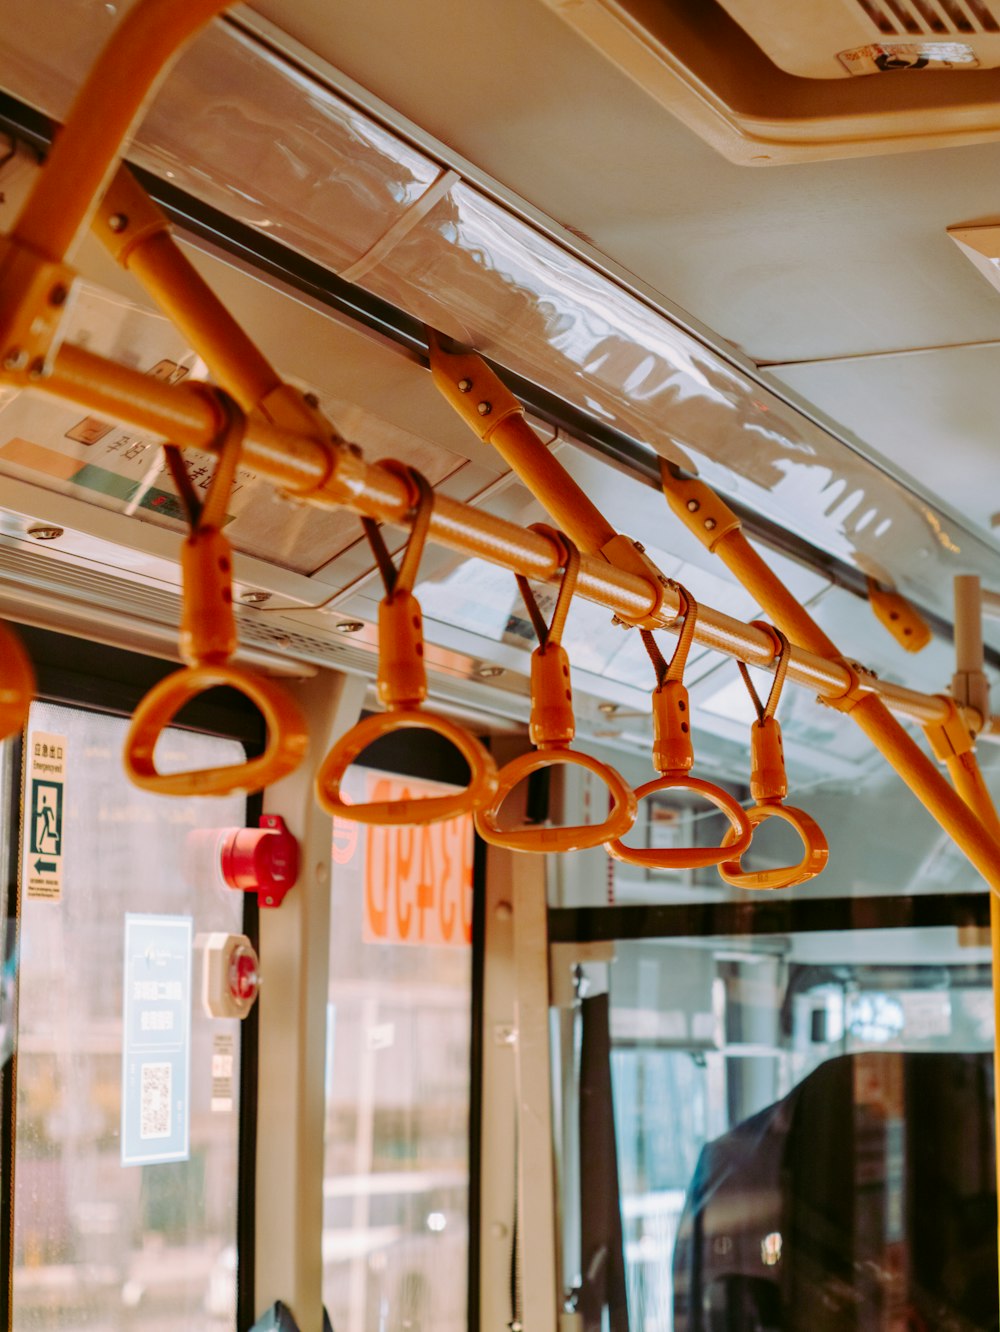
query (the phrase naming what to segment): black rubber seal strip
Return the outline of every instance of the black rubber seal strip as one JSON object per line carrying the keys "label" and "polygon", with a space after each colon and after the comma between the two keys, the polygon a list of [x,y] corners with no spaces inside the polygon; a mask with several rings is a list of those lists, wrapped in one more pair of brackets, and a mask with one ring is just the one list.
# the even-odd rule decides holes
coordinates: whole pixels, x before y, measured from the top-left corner
{"label": "black rubber seal strip", "polygon": [[990,926],[989,892],[853,898],[798,899],[770,897],[763,901],[755,900],[657,905],[626,905],[609,907],[553,908],[548,913],[549,944],[651,939],[783,935],[823,931],[848,931],[872,929],[930,928],[949,925],[985,929]]}

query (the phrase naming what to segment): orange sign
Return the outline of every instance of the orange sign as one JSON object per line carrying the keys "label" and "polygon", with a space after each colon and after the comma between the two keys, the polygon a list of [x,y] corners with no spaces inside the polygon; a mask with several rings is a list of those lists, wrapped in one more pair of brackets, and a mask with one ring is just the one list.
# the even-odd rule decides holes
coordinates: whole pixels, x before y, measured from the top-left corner
{"label": "orange sign", "polygon": [[[472,941],[473,825],[470,814],[426,826],[379,827],[353,824],[334,818],[334,861],[342,866],[356,861],[359,847],[363,847],[364,912],[362,937],[366,943],[445,946],[468,946]],[[443,789],[440,784],[368,772],[366,778],[365,801],[417,799],[426,794],[437,794]]]}

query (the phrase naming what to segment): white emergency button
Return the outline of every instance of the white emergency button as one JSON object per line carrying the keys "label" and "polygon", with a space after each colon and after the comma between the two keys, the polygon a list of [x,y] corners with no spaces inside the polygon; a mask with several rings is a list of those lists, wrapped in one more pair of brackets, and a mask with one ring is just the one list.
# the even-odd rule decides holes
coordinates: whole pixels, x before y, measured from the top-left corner
{"label": "white emergency button", "polygon": [[221,933],[210,933],[204,941],[202,1003],[208,1016],[224,1018],[246,1018],[258,995],[260,982],[258,957],[247,936]]}

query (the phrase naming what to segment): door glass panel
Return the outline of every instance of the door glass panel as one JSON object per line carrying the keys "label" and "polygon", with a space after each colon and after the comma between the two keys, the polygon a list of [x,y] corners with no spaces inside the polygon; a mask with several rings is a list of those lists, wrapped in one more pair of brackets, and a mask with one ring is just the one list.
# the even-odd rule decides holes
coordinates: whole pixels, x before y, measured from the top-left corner
{"label": "door glass panel", "polygon": [[[987,930],[965,925],[618,941],[606,978],[610,996],[611,1063],[629,1326],[633,1332],[907,1332],[915,1328],[994,1329],[998,1326],[993,1064],[994,1018]],[[588,1206],[587,1165],[584,1157],[583,1208]]]}
{"label": "door glass panel", "polygon": [[[337,1332],[397,1332],[402,1329],[465,1332],[467,1301],[473,824],[467,816],[421,828],[373,828],[335,820],[327,1067],[323,1247],[323,1300]],[[348,799],[355,801],[410,798],[448,790],[439,784],[352,767],[344,784]]]}
{"label": "door glass panel", "polygon": [[[163,799],[130,786],[120,762],[127,723],[117,717],[36,703],[29,718],[22,854],[14,1217],[13,1322],[14,1328],[161,1328],[222,1329],[235,1327],[239,1023],[206,1017],[201,1005],[201,942],[209,931],[241,932],[242,899],[213,875],[199,831],[246,823],[244,799]],[[243,761],[244,749],[235,742],[172,729],[161,744],[163,766],[201,767]],[[142,935],[139,959],[126,957],[126,917],[166,917],[165,926]],[[154,1163],[122,1164],[123,1084],[132,1071],[124,1118],[135,1127],[140,1159]],[[123,1057],[123,1016],[127,1011],[136,1055]],[[193,948],[175,944],[184,939],[189,923]],[[231,1053],[232,1069],[217,1062]]]}

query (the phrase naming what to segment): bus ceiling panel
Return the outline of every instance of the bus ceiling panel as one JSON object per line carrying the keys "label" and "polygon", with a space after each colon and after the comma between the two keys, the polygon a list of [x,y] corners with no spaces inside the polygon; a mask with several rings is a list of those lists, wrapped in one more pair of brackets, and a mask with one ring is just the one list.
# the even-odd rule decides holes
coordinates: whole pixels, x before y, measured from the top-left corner
{"label": "bus ceiling panel", "polygon": [[994,532],[1000,519],[1000,497],[992,483],[996,466],[996,424],[1000,411],[1000,344],[974,347],[933,349],[912,354],[890,355],[774,367],[772,374],[837,419],[844,430],[860,435],[896,470],[906,471],[917,458],[926,484],[977,528]]}
{"label": "bus ceiling panel", "polygon": [[[501,10],[490,0],[439,0],[419,6],[372,5],[365,0],[255,0],[253,15],[239,14],[281,44],[260,14],[297,40],[285,48],[315,53],[313,69],[324,59],[547,215],[568,225],[591,245],[756,359],[780,360],[1000,337],[1000,308],[948,254],[941,237],[945,226],[997,212],[991,184],[1000,160],[1000,145],[991,142],[946,152],[948,124],[936,125],[935,149],[880,155],[891,135],[864,144],[873,156],[775,169],[764,159],[747,168],[725,160],[653,93],[615,64],[623,50],[612,35],[606,52],[573,29],[601,4],[612,23],[624,16],[629,1],[506,0]],[[927,74],[848,79],[848,95],[882,106],[924,96]],[[710,37],[701,47],[709,77],[758,78],[764,102],[776,83]],[[792,5],[793,22],[807,23],[814,13],[865,22],[862,4]],[[726,22],[718,5],[706,0],[682,6],[693,28]],[[670,58],[651,51],[649,65],[666,84],[677,72]],[[653,26],[675,4],[636,5]],[[758,8],[782,32],[785,9],[764,4]],[[957,71],[943,78],[961,90],[969,73]],[[701,106],[707,120],[716,105],[708,93]],[[489,32],[489,60],[483,60],[482,33]]]}
{"label": "bus ceiling panel", "polygon": [[[140,128],[132,159],[256,234],[350,279],[409,319],[427,322],[487,353],[498,365],[549,391],[599,424],[630,437],[647,460],[662,455],[698,466],[710,483],[778,525],[948,615],[951,573],[977,571],[993,586],[1000,578],[994,544],[920,481],[911,481],[916,465],[897,475],[866,458],[864,445],[843,440],[808,405],[765,385],[754,367],[717,336],[696,337],[649,288],[619,280],[485,191],[447,170],[448,151],[416,146],[333,91],[331,70],[322,78],[229,23],[215,23],[180,59]],[[1,40],[8,91],[59,115],[64,111],[69,89],[95,42],[91,13],[44,0],[24,8],[24,21],[5,25]],[[42,29],[60,32],[56,42],[38,40]]]}

